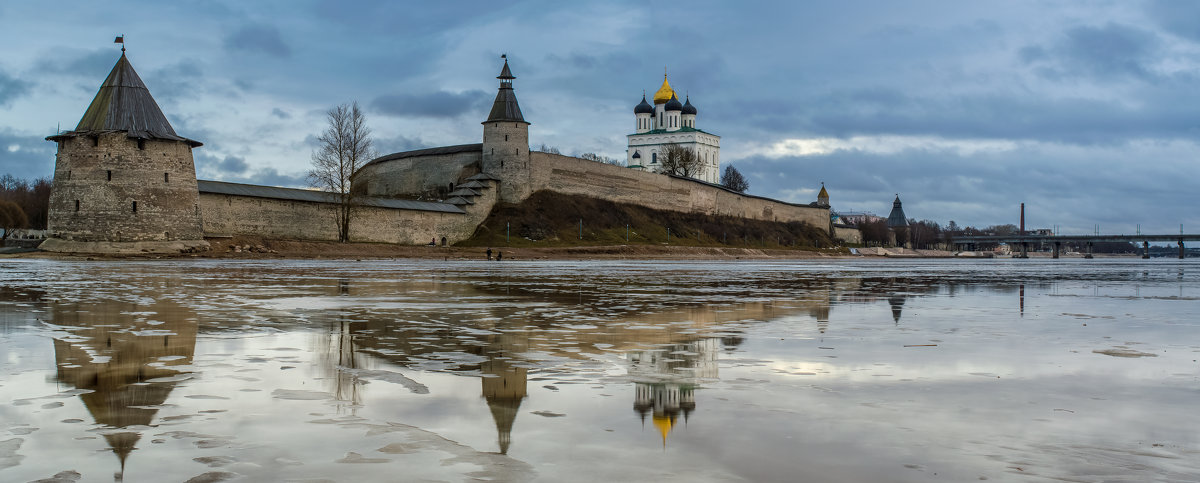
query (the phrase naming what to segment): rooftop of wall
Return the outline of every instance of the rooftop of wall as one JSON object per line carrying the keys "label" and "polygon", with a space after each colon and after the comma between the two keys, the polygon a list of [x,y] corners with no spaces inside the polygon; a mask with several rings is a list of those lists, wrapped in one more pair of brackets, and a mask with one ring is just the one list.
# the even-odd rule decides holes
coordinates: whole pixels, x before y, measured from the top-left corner
{"label": "rooftop of wall", "polygon": [[473,144],[467,144],[429,148],[403,152],[399,152],[381,156],[370,161],[365,166],[406,158],[433,155],[451,154],[474,151],[482,154],[482,143],[477,143]]}
{"label": "rooftop of wall", "polygon": [[[312,190],[264,186],[203,180],[197,180],[199,193],[206,193],[296,201],[323,203],[339,203],[338,196],[334,193]],[[426,211],[465,214],[462,209],[452,204],[374,197],[358,197],[359,204],[364,206],[419,211]]]}

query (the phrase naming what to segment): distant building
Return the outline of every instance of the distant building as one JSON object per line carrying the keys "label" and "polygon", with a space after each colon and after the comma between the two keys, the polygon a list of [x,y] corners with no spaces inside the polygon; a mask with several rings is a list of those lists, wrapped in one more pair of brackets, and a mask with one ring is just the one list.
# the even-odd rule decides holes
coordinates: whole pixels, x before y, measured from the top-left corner
{"label": "distant building", "polygon": [[902,208],[902,203],[897,194],[893,203],[893,207],[887,219],[887,224],[892,245],[897,246],[909,246],[910,244],[907,218]]}
{"label": "distant building", "polygon": [[627,167],[647,171],[662,172],[662,154],[668,144],[676,144],[695,153],[702,163],[700,169],[692,178],[711,183],[719,183],[720,136],[696,129],[697,110],[686,96],[684,104],[679,102],[665,75],[662,85],[653,98],[653,107],[647,101],[645,95],[635,109],[635,134],[628,134]]}

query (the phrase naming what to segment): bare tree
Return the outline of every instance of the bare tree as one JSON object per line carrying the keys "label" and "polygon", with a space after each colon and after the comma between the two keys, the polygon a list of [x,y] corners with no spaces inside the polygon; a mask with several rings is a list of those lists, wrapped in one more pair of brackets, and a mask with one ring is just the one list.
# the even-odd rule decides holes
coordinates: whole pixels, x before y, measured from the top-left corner
{"label": "bare tree", "polygon": [[679,176],[689,177],[693,177],[699,172],[702,167],[702,162],[695,152],[676,143],[670,143],[665,145],[661,158],[662,172]]}
{"label": "bare tree", "polygon": [[731,190],[744,193],[749,187],[749,183],[739,171],[731,165],[728,165],[725,169],[720,179],[720,184],[725,187]]}
{"label": "bare tree", "polygon": [[593,161],[607,164],[620,166],[624,164],[622,161],[615,158],[604,156],[596,153],[592,153],[584,153],[578,156],[581,159]]}
{"label": "bare tree", "polygon": [[313,169],[309,171],[308,178],[311,185],[324,191],[331,192],[338,196],[337,224],[339,241],[348,242],[353,204],[357,195],[351,192],[352,177],[368,161],[375,156],[370,130],[365,123],[365,116],[355,101],[351,105],[342,104],[327,111],[328,128],[318,137],[319,145],[312,154]]}

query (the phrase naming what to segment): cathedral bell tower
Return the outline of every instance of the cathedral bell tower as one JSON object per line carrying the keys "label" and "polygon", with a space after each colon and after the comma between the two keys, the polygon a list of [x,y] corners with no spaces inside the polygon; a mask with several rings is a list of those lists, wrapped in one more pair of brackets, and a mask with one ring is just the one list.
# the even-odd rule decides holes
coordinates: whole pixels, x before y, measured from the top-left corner
{"label": "cathedral bell tower", "polygon": [[498,92],[488,118],[483,124],[483,134],[481,172],[500,178],[500,201],[510,203],[521,202],[531,194],[530,163],[528,136],[529,123],[524,120],[512,87],[513,77],[505,55],[505,59],[502,71],[498,77],[500,84]]}

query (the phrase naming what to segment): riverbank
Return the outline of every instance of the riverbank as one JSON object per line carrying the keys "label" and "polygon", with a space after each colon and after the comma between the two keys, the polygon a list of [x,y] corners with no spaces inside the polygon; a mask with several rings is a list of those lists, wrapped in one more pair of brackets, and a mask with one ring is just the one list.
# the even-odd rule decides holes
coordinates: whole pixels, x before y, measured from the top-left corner
{"label": "riverbank", "polygon": [[[687,246],[660,244],[525,247],[485,246],[414,246],[368,243],[345,243],[314,241],[267,239],[259,237],[238,236],[207,239],[211,250],[195,253],[168,254],[154,253],[113,255],[14,250],[8,253],[0,252],[0,258],[83,259],[107,260],[128,259],[176,259],[199,258],[234,259],[422,259],[466,260],[486,258],[486,249],[491,248],[495,257],[511,260],[582,260],[593,259],[610,260],[633,259],[699,260],[772,259],[919,258],[992,258],[990,252],[955,252],[940,250],[919,250],[875,247],[850,249],[842,247],[821,249],[732,247],[724,246]],[[1049,258],[1050,253],[1029,253],[1030,257]],[[1078,253],[1063,258],[1081,258]],[[1096,255],[1102,257],[1121,255]],[[1010,256],[995,256],[1002,259]]]}

